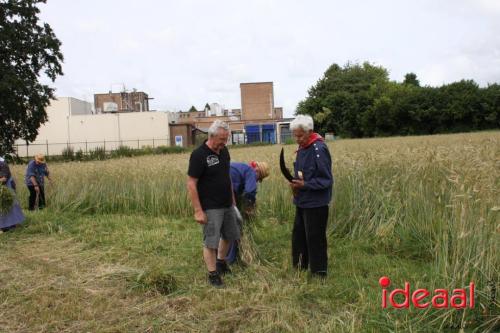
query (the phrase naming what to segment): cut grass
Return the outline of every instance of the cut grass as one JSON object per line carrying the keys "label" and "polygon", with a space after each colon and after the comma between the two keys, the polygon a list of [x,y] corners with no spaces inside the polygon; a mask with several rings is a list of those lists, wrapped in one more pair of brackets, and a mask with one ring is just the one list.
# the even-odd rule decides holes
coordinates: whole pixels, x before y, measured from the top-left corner
{"label": "cut grass", "polygon": [[[430,264],[402,258],[376,251],[368,242],[339,239],[329,236],[330,275],[325,282],[290,268],[289,248],[290,226],[265,220],[257,222],[268,227],[255,228],[254,242],[259,251],[258,259],[246,268],[234,267],[234,275],[225,278],[227,287],[221,291],[208,287],[201,255],[201,230],[192,220],[179,220],[157,217],[106,215],[77,217],[73,214],[54,216],[49,212],[40,212],[36,216],[31,214],[28,222],[16,231],[3,234],[0,249],[4,258],[0,267],[3,284],[0,294],[4,301],[0,306],[0,330],[12,332],[38,331],[56,331],[60,332],[91,331],[109,332],[118,331],[216,331],[220,332],[255,331],[329,332],[334,331],[377,331],[380,324],[398,330],[395,319],[402,317],[402,328],[412,328],[411,313],[394,312],[385,317],[380,307],[380,289],[377,279],[384,274],[390,276],[396,284],[402,284],[404,280],[419,281],[423,286],[429,282],[432,269]],[[176,287],[165,295],[154,283],[144,283],[143,277],[152,271],[175,278]]]}

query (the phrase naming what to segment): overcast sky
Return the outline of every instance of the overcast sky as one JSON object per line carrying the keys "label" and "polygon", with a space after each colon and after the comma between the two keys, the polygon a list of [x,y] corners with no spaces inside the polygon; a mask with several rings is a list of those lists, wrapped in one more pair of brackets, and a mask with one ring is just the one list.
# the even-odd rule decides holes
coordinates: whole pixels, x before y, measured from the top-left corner
{"label": "overcast sky", "polygon": [[500,0],[370,0],[362,1],[228,0],[205,1],[183,0],[70,0],[50,0],[40,7],[42,20],[50,24],[62,43],[64,76],[55,80],[56,96],[70,96],[93,102],[93,94],[106,92],[124,85],[128,89],[136,88],[154,97],[149,106],[156,110],[186,110],[192,105],[200,109],[207,103],[217,102],[228,108],[239,108],[241,104],[239,86],[241,82],[274,81],[275,106],[282,106],[287,117],[293,114],[298,102],[306,97],[308,88],[314,84],[332,63],[343,65],[347,62],[369,62],[388,68],[391,80],[402,81],[407,72],[416,72],[421,84],[434,86],[463,79],[473,79],[481,85],[500,81]]}

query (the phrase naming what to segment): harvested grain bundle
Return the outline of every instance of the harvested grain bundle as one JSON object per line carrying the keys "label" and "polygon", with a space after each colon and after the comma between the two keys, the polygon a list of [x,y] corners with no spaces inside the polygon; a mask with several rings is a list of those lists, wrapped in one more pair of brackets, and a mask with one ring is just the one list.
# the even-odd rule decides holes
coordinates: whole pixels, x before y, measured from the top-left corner
{"label": "harvested grain bundle", "polygon": [[0,185],[0,214],[3,215],[9,212],[13,205],[15,200],[14,193],[10,189],[5,186]]}

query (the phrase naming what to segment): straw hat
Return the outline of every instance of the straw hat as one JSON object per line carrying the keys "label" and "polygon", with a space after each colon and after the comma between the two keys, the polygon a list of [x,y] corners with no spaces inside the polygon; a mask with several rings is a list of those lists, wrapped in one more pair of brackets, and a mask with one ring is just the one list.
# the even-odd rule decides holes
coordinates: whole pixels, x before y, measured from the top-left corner
{"label": "straw hat", "polygon": [[258,172],[259,176],[259,180],[261,181],[265,178],[269,176],[269,167],[267,163],[265,162],[254,162],[254,167],[257,172]]}
{"label": "straw hat", "polygon": [[34,158],[36,162],[41,163],[45,163],[45,156],[42,154],[36,154]]}

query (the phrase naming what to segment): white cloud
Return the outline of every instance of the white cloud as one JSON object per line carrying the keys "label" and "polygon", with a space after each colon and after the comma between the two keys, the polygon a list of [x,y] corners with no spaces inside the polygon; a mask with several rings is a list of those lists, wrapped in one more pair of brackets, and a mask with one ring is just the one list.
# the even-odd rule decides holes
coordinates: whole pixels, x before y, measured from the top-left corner
{"label": "white cloud", "polygon": [[487,11],[492,11],[498,13],[500,13],[500,1],[496,0],[473,0],[473,2],[477,3],[481,8]]}
{"label": "white cloud", "polygon": [[371,61],[388,69],[392,79],[401,81],[406,73],[415,72],[423,84],[437,85],[465,78],[483,84],[500,81],[500,10],[500,1],[486,0],[433,0],[411,1],[383,0],[372,2],[358,0],[340,1],[259,0],[255,1],[220,0],[215,2],[193,0],[164,2],[149,0],[81,1],[51,0],[42,6],[42,18],[50,24],[63,43],[65,76],[56,81],[57,93],[61,95],[90,95],[108,90],[112,83],[123,82],[127,87],[145,91],[155,98],[150,105],[156,109],[186,109],[193,105],[200,108],[207,102],[218,102],[232,108],[241,106],[239,83],[255,81],[275,81],[275,105],[284,107],[285,115],[291,115],[299,101],[307,95],[308,88],[315,83],[332,63],[343,65],[349,61]]}

